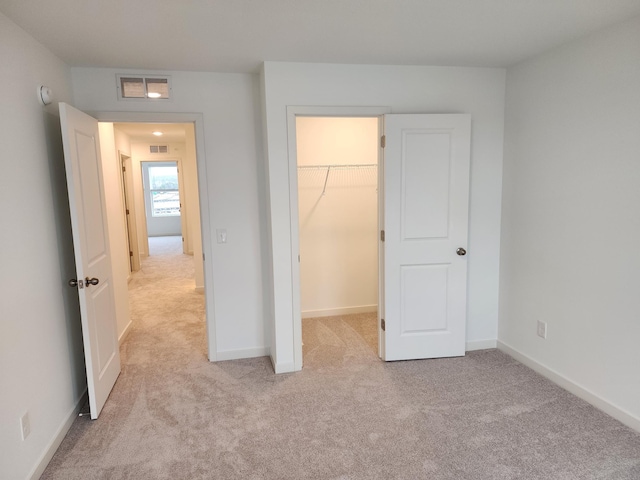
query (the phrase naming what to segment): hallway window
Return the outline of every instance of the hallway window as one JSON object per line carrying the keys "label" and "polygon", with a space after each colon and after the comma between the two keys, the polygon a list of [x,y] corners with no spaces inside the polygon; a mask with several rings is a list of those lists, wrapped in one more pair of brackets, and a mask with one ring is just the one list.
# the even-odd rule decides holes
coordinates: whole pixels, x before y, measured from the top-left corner
{"label": "hallway window", "polygon": [[180,216],[180,201],[178,181],[178,173],[177,166],[153,166],[149,167],[149,175],[152,215],[153,217]]}

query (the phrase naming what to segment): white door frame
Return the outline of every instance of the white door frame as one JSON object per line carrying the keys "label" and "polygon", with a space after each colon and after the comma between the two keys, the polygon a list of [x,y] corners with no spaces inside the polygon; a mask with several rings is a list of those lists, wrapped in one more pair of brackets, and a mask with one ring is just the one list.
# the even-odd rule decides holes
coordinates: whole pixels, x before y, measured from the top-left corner
{"label": "white door frame", "polygon": [[216,361],[218,356],[216,341],[216,327],[214,311],[213,263],[211,229],[212,222],[208,196],[207,173],[204,140],[204,123],[203,114],[199,113],[137,112],[86,112],[100,122],[161,123],[193,123],[195,132],[196,156],[200,209],[200,215],[202,242],[204,270],[204,285],[206,325],[208,352],[209,361]]}
{"label": "white door frame", "polygon": [[124,169],[121,173],[123,204],[125,208],[125,223],[129,247],[130,263],[130,272],[128,279],[130,280],[132,272],[140,270],[140,254],[138,242],[138,237],[135,207],[133,193],[133,186],[132,165],[131,156],[118,150],[118,157],[120,160],[120,166]]}
{"label": "white door frame", "polygon": [[[301,370],[303,362],[302,353],[302,325],[300,300],[299,233],[297,163],[296,120],[296,116],[319,117],[330,117],[379,118],[379,124],[378,133],[383,134],[383,115],[391,112],[391,107],[335,107],[313,106],[287,106],[287,113],[289,188],[291,247],[291,264],[293,332],[294,371]],[[381,200],[383,196],[383,185],[381,181],[381,154],[379,154],[378,163],[378,205],[379,225],[382,219]],[[378,278],[379,290],[379,298],[378,317],[380,318],[383,282],[382,271],[379,270]],[[380,328],[380,322],[378,322],[379,354],[384,354],[383,346],[384,344]],[[379,249],[379,260],[382,254],[382,249]]]}

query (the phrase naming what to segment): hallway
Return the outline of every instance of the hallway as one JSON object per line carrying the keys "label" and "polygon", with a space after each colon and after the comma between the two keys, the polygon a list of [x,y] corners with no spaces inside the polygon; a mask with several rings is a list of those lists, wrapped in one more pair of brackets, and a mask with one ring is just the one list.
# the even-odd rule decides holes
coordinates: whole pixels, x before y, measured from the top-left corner
{"label": "hallway", "polygon": [[133,273],[129,286],[131,319],[133,323],[132,329],[121,348],[123,371],[126,366],[135,365],[140,366],[147,361],[151,362],[150,367],[156,368],[154,361],[170,361],[182,366],[194,356],[206,358],[207,353],[204,304],[204,295],[195,291],[193,257],[182,253],[181,237],[149,237],[150,255],[143,259],[141,270]]}

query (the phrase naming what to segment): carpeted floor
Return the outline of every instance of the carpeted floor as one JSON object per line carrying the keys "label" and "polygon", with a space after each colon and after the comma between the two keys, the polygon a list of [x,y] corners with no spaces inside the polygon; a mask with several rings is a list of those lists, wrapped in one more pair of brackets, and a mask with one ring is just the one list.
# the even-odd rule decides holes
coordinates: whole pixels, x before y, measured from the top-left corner
{"label": "carpeted floor", "polygon": [[293,374],[274,375],[268,358],[212,363],[207,362],[202,295],[194,292],[191,256],[151,255],[131,283],[133,329],[122,347],[122,373],[98,421],[78,417],[42,478],[47,479],[274,479],[332,479],[337,480],[402,479],[457,480],[529,479],[552,480],[585,479],[640,480],[640,435],[581,401],[497,350],[473,352],[462,358],[386,363],[379,360],[366,316],[304,320],[304,371]]}

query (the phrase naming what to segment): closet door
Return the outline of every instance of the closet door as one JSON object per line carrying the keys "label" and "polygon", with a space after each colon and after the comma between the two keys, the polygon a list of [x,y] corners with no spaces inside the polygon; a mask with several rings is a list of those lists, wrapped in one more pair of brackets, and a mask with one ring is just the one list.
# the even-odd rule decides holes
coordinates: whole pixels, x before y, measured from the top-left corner
{"label": "closet door", "polygon": [[462,356],[465,352],[467,257],[470,148],[470,115],[434,115],[418,114],[414,115],[384,115],[384,126],[386,144],[384,150],[384,224],[385,238],[382,244],[384,272],[384,360],[394,360]]}

